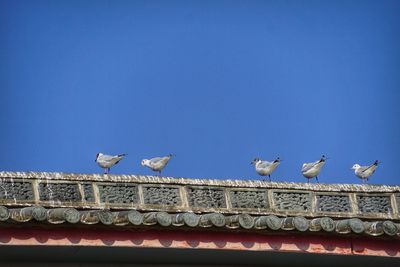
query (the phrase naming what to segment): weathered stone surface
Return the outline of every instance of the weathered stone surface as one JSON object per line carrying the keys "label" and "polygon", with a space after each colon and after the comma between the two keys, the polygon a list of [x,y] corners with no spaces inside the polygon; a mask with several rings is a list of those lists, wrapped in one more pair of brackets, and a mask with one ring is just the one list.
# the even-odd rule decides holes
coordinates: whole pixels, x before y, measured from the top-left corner
{"label": "weathered stone surface", "polygon": [[308,230],[309,228],[309,221],[303,217],[299,216],[298,216],[294,218],[294,225],[297,230],[303,232]]}
{"label": "weathered stone surface", "polygon": [[91,184],[83,183],[82,186],[84,194],[84,201],[87,202],[95,202],[95,197],[93,187],[93,185]]}
{"label": "weathered stone surface", "polygon": [[128,219],[130,223],[137,226],[142,224],[143,222],[143,215],[139,212],[135,210],[130,210],[128,213]]}
{"label": "weathered stone surface", "polygon": [[47,213],[48,221],[54,224],[57,224],[62,223],[66,221],[70,223],[76,223],[80,221],[80,214],[76,209],[72,208],[54,208],[56,209],[52,209],[48,210],[48,215]]}
{"label": "weathered stone surface", "polygon": [[354,218],[350,219],[348,219],[337,221],[336,226],[336,232],[340,233],[341,234],[346,234],[352,232],[358,234],[359,234],[365,231],[365,228],[363,223],[360,219]]}
{"label": "weathered stone surface", "polygon": [[4,180],[0,180],[0,200],[5,200],[26,201],[33,201],[34,199],[33,189],[32,184],[31,182],[15,182],[11,180],[6,180],[2,179]]}
{"label": "weathered stone surface", "polygon": [[268,204],[267,195],[266,191],[248,191],[232,190],[234,191],[230,191],[230,199],[232,207],[232,208],[249,209],[261,209],[268,208]]}
{"label": "weathered stone surface", "polygon": [[200,216],[197,215],[193,213],[184,213],[183,219],[186,225],[190,227],[194,227],[198,226],[200,220]]}
{"label": "weathered stone surface", "polygon": [[180,195],[179,188],[173,187],[169,187],[161,186],[163,187],[155,186],[143,186],[144,203],[147,204],[165,206],[180,206],[182,202],[181,199]]}
{"label": "weathered stone surface", "polygon": [[334,222],[331,218],[327,217],[324,217],[320,219],[320,223],[323,230],[327,232],[331,232],[335,230],[336,225],[335,224],[335,220]]}
{"label": "weathered stone surface", "polygon": [[200,220],[199,225],[203,227],[209,227],[213,226],[217,227],[221,227],[225,226],[225,218],[222,214],[216,213],[213,213],[209,214],[204,214],[200,216]]}
{"label": "weathered stone surface", "polygon": [[266,215],[266,220],[268,228],[272,230],[277,230],[281,228],[282,224],[282,219],[277,217],[277,216],[272,215],[268,215],[267,217]]}
{"label": "weathered stone surface", "polygon": [[80,202],[82,199],[78,188],[78,184],[66,183],[52,183],[39,183],[39,196],[41,201],[67,202]]}
{"label": "weathered stone surface", "polygon": [[354,233],[360,234],[361,233],[365,230],[363,222],[360,219],[356,218],[351,218],[353,219],[349,219],[349,225],[351,229]]}
{"label": "weathered stone surface", "polygon": [[113,222],[113,217],[114,215],[108,210],[101,210],[103,211],[98,211],[97,214],[98,217],[100,222],[105,225],[111,225]]}
{"label": "weathered stone surface", "polygon": [[306,193],[284,192],[274,192],[273,195],[275,208],[281,210],[305,211],[307,211],[311,209],[311,200],[310,195]]}
{"label": "weathered stone surface", "polygon": [[41,206],[37,206],[33,207],[32,215],[35,220],[40,221],[45,221],[47,218],[47,212],[45,208]]}
{"label": "weathered stone surface", "polygon": [[138,203],[138,198],[139,200],[137,187],[136,185],[126,184],[113,184],[115,185],[108,184],[106,185],[102,184],[98,186],[100,196],[100,200],[102,203],[117,204],[127,204]]}
{"label": "weathered stone surface", "polygon": [[151,212],[143,214],[143,224],[146,225],[153,225],[157,224],[157,220],[156,216],[157,212]]}
{"label": "weathered stone surface", "polygon": [[359,211],[366,213],[391,213],[392,211],[391,205],[390,202],[390,198],[386,196],[363,196],[357,195],[357,200]]}
{"label": "weathered stone surface", "polygon": [[198,188],[189,188],[188,190],[189,204],[191,207],[200,208],[226,208],[226,205],[224,191],[219,189],[214,189],[208,188],[210,189]]}
{"label": "weathered stone surface", "polygon": [[8,208],[4,207],[5,206],[0,206],[0,221],[5,221],[9,219],[10,214]]}
{"label": "weathered stone surface", "polygon": [[338,195],[317,195],[317,211],[326,212],[349,212],[351,211],[351,207],[350,200],[348,196]]}
{"label": "weathered stone surface", "polygon": [[254,228],[257,229],[266,229],[267,227],[267,216],[259,216],[261,217],[257,217],[255,220]]}
{"label": "weathered stone surface", "polygon": [[240,214],[238,215],[233,215],[225,217],[225,223],[228,228],[233,228],[233,229],[241,227],[245,229],[249,229],[253,228],[254,224],[254,218],[251,216],[247,214]]}
{"label": "weathered stone surface", "polygon": [[156,215],[156,219],[159,225],[166,227],[171,225],[172,224],[172,220],[171,215],[165,212],[157,212]]}
{"label": "weathered stone surface", "polygon": [[393,222],[389,221],[385,221],[381,224],[383,224],[383,230],[387,235],[392,236],[396,235],[399,230],[397,226]]}
{"label": "weathered stone surface", "polygon": [[198,225],[200,220],[199,216],[193,213],[180,213],[173,215],[172,224],[175,226],[181,226],[186,225],[192,227],[194,227]]}

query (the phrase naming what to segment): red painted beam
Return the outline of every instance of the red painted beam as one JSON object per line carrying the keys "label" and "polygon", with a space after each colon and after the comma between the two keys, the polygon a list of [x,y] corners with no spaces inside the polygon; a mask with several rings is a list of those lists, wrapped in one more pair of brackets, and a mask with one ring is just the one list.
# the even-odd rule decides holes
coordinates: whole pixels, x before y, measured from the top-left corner
{"label": "red painted beam", "polygon": [[269,234],[266,230],[265,234],[260,234],[248,232],[205,231],[139,229],[119,230],[98,228],[94,229],[61,227],[53,228],[38,228],[30,227],[24,228],[6,227],[2,226],[0,230],[0,245],[23,246],[100,246],[123,247],[166,248],[243,250],[262,251],[297,252],[326,254],[383,256],[390,257],[400,257],[400,239],[396,238],[385,239],[383,238],[347,235],[343,236],[330,235],[302,234],[285,232]]}

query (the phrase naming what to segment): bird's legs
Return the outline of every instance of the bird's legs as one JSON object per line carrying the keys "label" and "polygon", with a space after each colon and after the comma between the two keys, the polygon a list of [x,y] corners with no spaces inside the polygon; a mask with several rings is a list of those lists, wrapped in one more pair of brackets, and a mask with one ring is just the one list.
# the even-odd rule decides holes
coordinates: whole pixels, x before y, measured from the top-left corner
{"label": "bird's legs", "polygon": [[318,184],[319,182],[318,177],[316,175],[316,180]]}

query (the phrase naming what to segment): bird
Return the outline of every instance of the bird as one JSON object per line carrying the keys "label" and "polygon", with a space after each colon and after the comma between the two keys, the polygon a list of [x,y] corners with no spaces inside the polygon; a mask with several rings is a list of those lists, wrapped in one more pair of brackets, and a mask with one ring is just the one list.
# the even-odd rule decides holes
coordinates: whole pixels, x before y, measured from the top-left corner
{"label": "bird", "polygon": [[171,159],[173,155],[171,154],[168,155],[163,157],[157,157],[149,159],[144,159],[141,161],[141,165],[144,166],[148,167],[152,170],[159,173],[161,176],[161,172],[165,167],[168,163],[170,159]]}
{"label": "bird", "polygon": [[272,173],[280,163],[281,161],[279,157],[277,157],[273,162],[265,161],[260,160],[262,159],[256,158],[250,163],[255,165],[256,172],[260,175],[263,176],[268,176],[270,181],[271,181],[271,175]]}
{"label": "bird", "polygon": [[358,164],[354,164],[352,168],[350,168],[354,170],[356,176],[358,176],[364,182],[368,182],[369,177],[375,172],[378,166],[379,162],[377,159],[374,163],[368,166],[361,166]]}
{"label": "bird", "polygon": [[308,180],[315,177],[317,182],[318,183],[319,183],[318,178],[318,176],[321,170],[324,165],[327,158],[326,159],[325,155],[322,155],[321,159],[320,159],[317,161],[310,163],[304,163],[302,167],[301,171],[304,177],[306,177]]}
{"label": "bird", "polygon": [[111,167],[119,163],[127,154],[122,154],[111,156],[113,155],[106,155],[101,153],[97,153],[95,162],[102,168],[104,169],[104,174],[108,174],[110,170]]}

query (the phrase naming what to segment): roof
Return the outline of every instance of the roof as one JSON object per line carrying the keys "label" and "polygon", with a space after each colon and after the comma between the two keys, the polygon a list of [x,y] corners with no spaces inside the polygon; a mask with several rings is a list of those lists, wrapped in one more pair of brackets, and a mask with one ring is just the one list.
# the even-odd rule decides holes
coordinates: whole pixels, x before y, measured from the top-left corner
{"label": "roof", "polygon": [[29,172],[0,172],[0,225],[20,222],[49,225],[66,224],[76,227],[95,224],[107,227],[180,227],[232,231],[276,232],[291,231],[308,233],[321,232],[332,234],[354,234],[395,238],[400,237],[400,187],[380,185],[283,183],[245,180],[228,180],[194,179],[130,175],[117,175]]}

